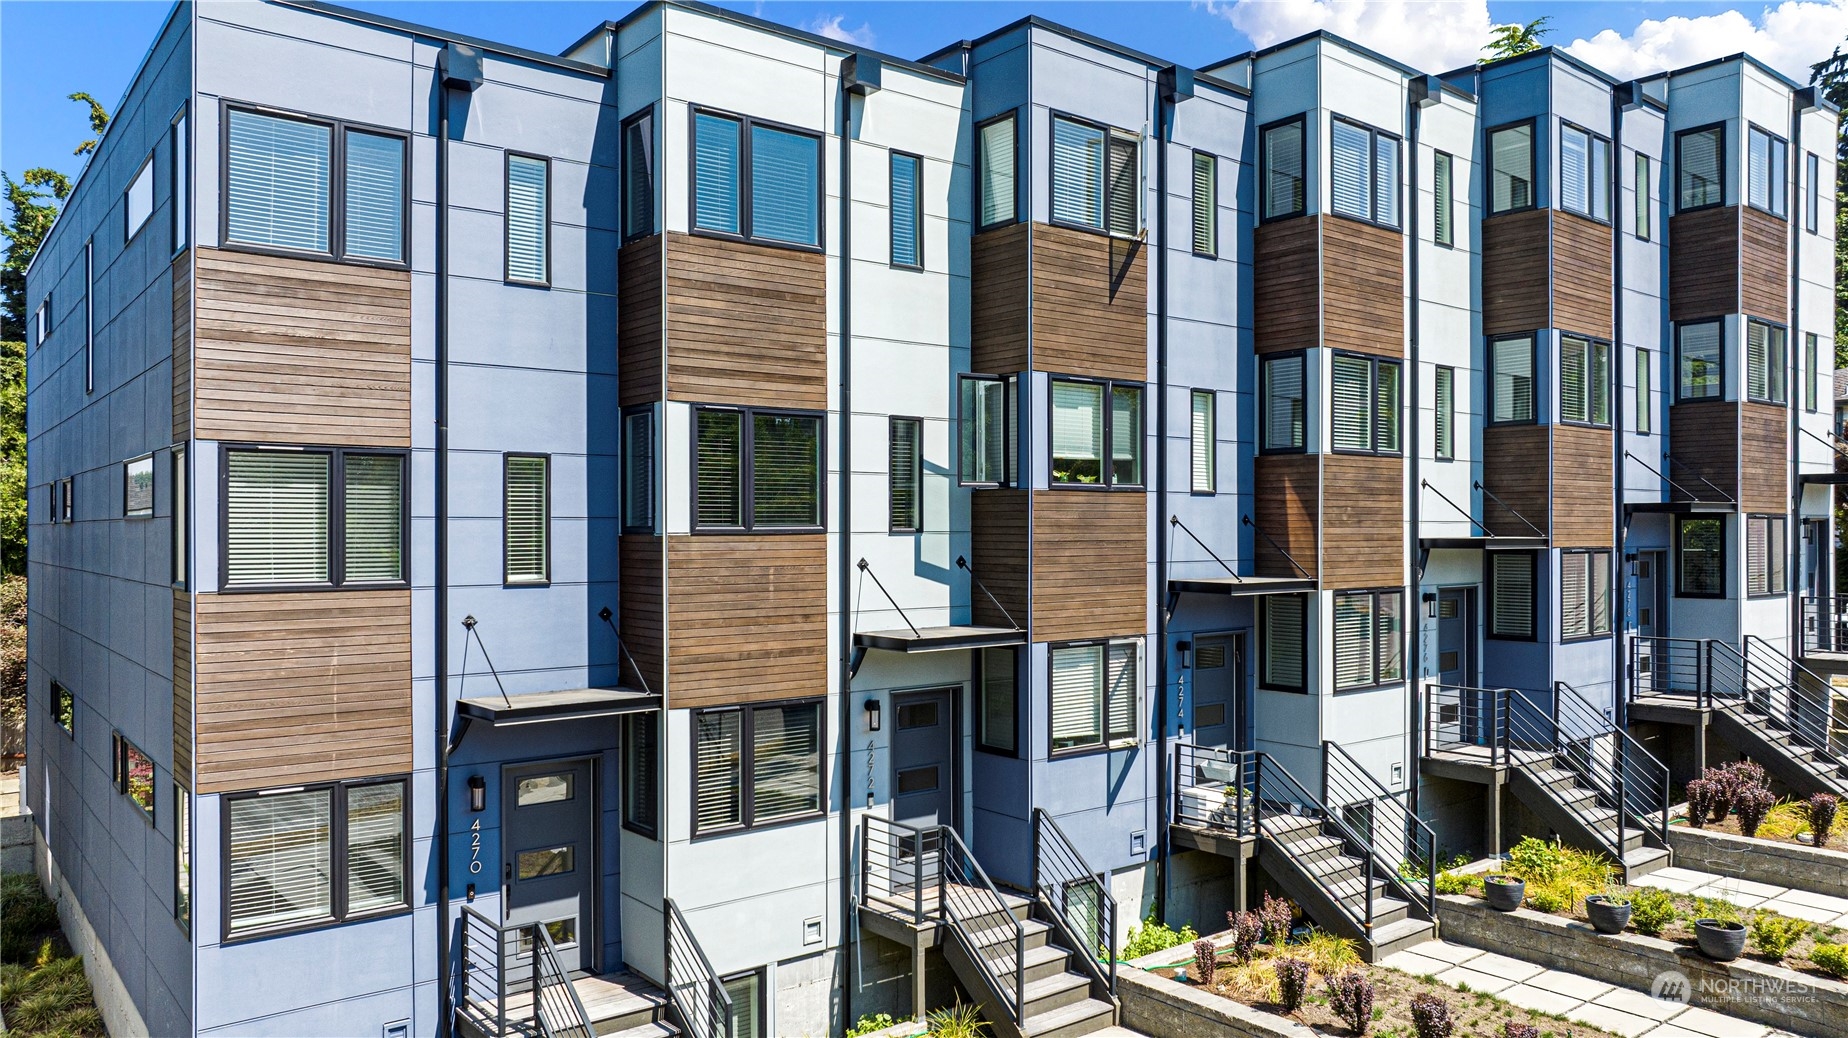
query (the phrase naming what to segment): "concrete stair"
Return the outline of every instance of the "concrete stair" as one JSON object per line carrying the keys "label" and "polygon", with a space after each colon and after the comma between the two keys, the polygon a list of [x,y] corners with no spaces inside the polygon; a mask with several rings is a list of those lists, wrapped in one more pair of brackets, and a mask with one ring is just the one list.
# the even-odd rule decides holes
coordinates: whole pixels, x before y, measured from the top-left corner
{"label": "concrete stair", "polygon": [[[1397,888],[1383,878],[1359,855],[1351,853],[1345,840],[1329,834],[1321,818],[1271,814],[1259,822],[1259,855],[1267,870],[1310,917],[1328,931],[1356,940],[1366,961],[1373,962],[1433,937],[1434,927],[1423,911],[1396,893]],[[1373,901],[1371,925],[1366,924],[1369,892]]]}
{"label": "concrete stair", "polygon": [[[1065,947],[1057,940],[1058,929],[1038,915],[1043,909],[1026,897],[1004,891],[1000,893],[1007,915],[997,912],[969,919],[968,935],[954,927],[944,945],[944,958],[966,990],[975,996],[995,1033],[1006,1038],[1075,1038],[1115,1025],[1118,1005],[1093,980],[1076,957],[1082,953]],[[1017,1027],[1007,1007],[1012,1004],[1018,975],[1022,986],[1022,1022]],[[1016,922],[1020,927],[1022,949],[1016,947]]]}

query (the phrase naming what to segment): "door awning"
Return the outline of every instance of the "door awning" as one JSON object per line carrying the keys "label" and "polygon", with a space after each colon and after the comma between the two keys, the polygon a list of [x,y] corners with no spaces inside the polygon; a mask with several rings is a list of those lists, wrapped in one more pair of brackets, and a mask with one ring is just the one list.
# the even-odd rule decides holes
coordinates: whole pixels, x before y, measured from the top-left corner
{"label": "door awning", "polygon": [[464,723],[473,722],[496,726],[512,726],[546,722],[586,720],[661,709],[662,697],[641,690],[617,687],[613,688],[589,688],[461,699],[457,705],[458,716]]}
{"label": "door awning", "polygon": [[1492,548],[1515,549],[1534,549],[1548,547],[1546,537],[1510,536],[1489,535],[1421,538],[1419,542],[1421,549],[1483,549]]}
{"label": "door awning", "polygon": [[1294,577],[1229,576],[1186,579],[1170,579],[1167,586],[1171,595],[1185,593],[1224,596],[1249,596],[1302,593],[1317,590],[1314,578]]}
{"label": "door awning", "polygon": [[854,633],[854,647],[861,649],[877,649],[907,653],[945,651],[1025,645],[1027,641],[1027,632],[1014,628],[967,625],[900,629]]}

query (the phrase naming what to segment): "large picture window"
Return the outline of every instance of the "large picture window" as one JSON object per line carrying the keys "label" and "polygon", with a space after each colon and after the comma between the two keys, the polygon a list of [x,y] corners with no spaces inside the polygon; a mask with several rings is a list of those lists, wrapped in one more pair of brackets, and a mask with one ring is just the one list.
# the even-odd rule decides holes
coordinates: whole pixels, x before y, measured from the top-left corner
{"label": "large picture window", "polygon": [[695,529],[768,530],[816,530],[822,526],[822,419],[819,414],[719,407],[695,408]]}
{"label": "large picture window", "polygon": [[1779,515],[1753,515],[1746,518],[1746,575],[1748,596],[1771,596],[1784,594],[1786,590],[1787,530],[1786,517]]}
{"label": "large picture window", "polygon": [[1334,597],[1334,629],[1335,685],[1337,690],[1377,686],[1401,680],[1403,676],[1403,591],[1338,592]]}
{"label": "large picture window", "polygon": [[1332,446],[1336,451],[1389,454],[1400,451],[1400,362],[1354,354],[1335,354],[1332,361]]}
{"label": "large picture window", "polygon": [[1067,117],[1052,117],[1051,176],[1051,211],[1052,221],[1104,231],[1117,236],[1134,236],[1140,229],[1140,166],[1138,137]]}
{"label": "large picture window", "polygon": [[404,453],[330,449],[232,448],[224,451],[224,547],[223,590],[299,587],[396,586],[407,581],[405,476],[406,460]]}
{"label": "large picture window", "polygon": [[1610,552],[1566,551],[1560,554],[1560,620],[1562,641],[1607,636],[1612,631],[1611,610]]}
{"label": "large picture window", "polygon": [[1012,756],[1018,752],[1017,650],[1011,647],[991,647],[982,649],[980,659],[980,708],[978,716],[977,744],[979,748]]}
{"label": "large picture window", "polygon": [[1576,126],[1562,123],[1560,129],[1560,208],[1602,222],[1610,221],[1610,141]]}
{"label": "large picture window", "polygon": [[1504,553],[1489,554],[1489,637],[1532,641],[1535,636],[1535,556],[1529,553]]}
{"label": "large picture window", "polygon": [[1573,336],[1566,336],[1561,338],[1559,375],[1561,419],[1566,422],[1605,426],[1610,424],[1609,344]]}
{"label": "large picture window", "polygon": [[1278,452],[1301,451],[1306,448],[1306,358],[1302,353],[1263,357],[1260,362],[1261,382],[1261,450]]}
{"label": "large picture window", "polygon": [[1788,146],[1785,140],[1755,126],[1750,126],[1747,133],[1747,204],[1782,219],[1787,215]]}
{"label": "large picture window", "polygon": [[1306,193],[1304,116],[1300,115],[1266,127],[1261,131],[1263,172],[1263,216],[1265,220],[1301,215],[1306,212]]}
{"label": "large picture window", "polygon": [[1675,138],[1676,156],[1677,210],[1686,211],[1722,205],[1724,197],[1725,128],[1722,124],[1681,131]]}
{"label": "large picture window", "polygon": [[1531,121],[1490,130],[1489,136],[1490,168],[1490,215],[1530,208],[1536,204],[1534,189],[1534,126]]}
{"label": "large picture window", "polygon": [[1051,751],[1055,754],[1135,743],[1137,739],[1139,710],[1138,643],[1129,641],[1051,647],[1050,652],[1050,715]]}
{"label": "large picture window", "polygon": [[1677,525],[1677,571],[1676,594],[1682,597],[1702,597],[1723,598],[1726,594],[1725,556],[1725,522],[1723,518],[1681,518]]}
{"label": "large picture window", "polygon": [[1746,323],[1746,385],[1748,400],[1782,405],[1786,402],[1787,362],[1787,333],[1785,328],[1754,319],[1748,319]]}
{"label": "large picture window", "polygon": [[694,713],[693,829],[695,836],[819,816],[823,811],[822,776],[823,702],[817,699],[769,704],[699,710]]}
{"label": "large picture window", "polygon": [[979,216],[981,229],[1015,221],[1016,194],[1016,126],[1014,113],[1009,113],[979,126]]}
{"label": "large picture window", "polygon": [[1536,420],[1536,407],[1534,377],[1534,339],[1530,336],[1495,339],[1490,344],[1490,362],[1491,398],[1490,419],[1492,423],[1530,423]]}
{"label": "large picture window", "polygon": [[1307,632],[1307,598],[1299,595],[1278,595],[1261,598],[1260,620],[1264,636],[1260,644],[1260,684],[1263,688],[1280,691],[1303,692],[1307,688],[1306,671],[1308,655]]}
{"label": "large picture window", "polygon": [[228,245],[324,255],[359,262],[400,265],[406,261],[408,150],[404,135],[324,121],[231,108],[226,111],[224,179],[223,239]]}
{"label": "large picture window", "polygon": [[1052,484],[1137,487],[1143,484],[1142,457],[1144,429],[1142,406],[1144,387],[1140,384],[1053,379],[1051,386]]}
{"label": "large picture window", "polygon": [[1684,401],[1722,398],[1724,388],[1723,377],[1721,325],[1718,320],[1680,324],[1676,328],[1677,364],[1677,400]]}
{"label": "large picture window", "polygon": [[1337,118],[1331,123],[1331,206],[1334,213],[1391,227],[1398,226],[1399,155],[1400,141],[1398,137],[1367,126]]}
{"label": "large picture window", "polygon": [[694,231],[791,246],[819,249],[821,218],[821,141],[818,135],[706,110],[693,111],[692,224]]}
{"label": "large picture window", "polygon": [[308,928],[408,909],[408,802],[405,779],[362,781],[225,796],[223,809],[226,889],[224,907],[224,937],[231,939]]}

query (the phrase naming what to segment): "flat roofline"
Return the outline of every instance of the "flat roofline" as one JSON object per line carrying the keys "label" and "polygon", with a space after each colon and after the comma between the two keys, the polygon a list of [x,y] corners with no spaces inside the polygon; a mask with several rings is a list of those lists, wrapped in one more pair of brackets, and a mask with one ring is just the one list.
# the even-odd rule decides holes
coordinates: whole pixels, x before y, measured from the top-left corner
{"label": "flat roofline", "polygon": [[[971,49],[1027,27],[1044,29],[1112,53],[1159,68],[1179,66],[1178,62],[1167,60],[1036,15],[1027,15],[974,39],[964,39],[943,47],[924,56],[921,60],[927,62],[955,51]],[[1215,76],[1201,69],[1194,69],[1196,83],[1205,83],[1231,92],[1248,98],[1252,92],[1244,86]],[[662,0],[662,2],[685,2],[685,0]]]}
{"label": "flat roofline", "polygon": [[601,33],[618,31],[658,8],[675,8],[712,17],[845,53],[866,55],[898,68],[955,83],[965,82],[963,75],[870,48],[860,47],[770,20],[719,7],[696,0],[648,0],[617,20],[606,20],[565,48],[564,54],[577,49]]}
{"label": "flat roofline", "polygon": [[1535,50],[1482,63],[1479,67],[1485,70],[1536,60],[1558,60],[1581,70],[1603,81],[1613,88],[1622,85],[1623,81],[1608,73],[1560,49],[1556,46],[1548,45]]}
{"label": "flat roofline", "polygon": [[275,4],[338,19],[475,47],[487,52],[528,61],[566,71],[578,72],[608,78],[610,70],[601,66],[509,44],[488,40],[386,16],[369,13],[317,0],[267,0]]}
{"label": "flat roofline", "polygon": [[[1243,60],[1254,60],[1314,40],[1333,43],[1351,51],[1395,68],[1408,77],[1419,78],[1436,75],[1398,60],[1325,29],[1318,29],[1271,45],[1232,55],[1208,67],[1215,68]],[[1442,89],[1464,99],[1473,101],[1477,98],[1473,93],[1447,82],[1441,82]]]}

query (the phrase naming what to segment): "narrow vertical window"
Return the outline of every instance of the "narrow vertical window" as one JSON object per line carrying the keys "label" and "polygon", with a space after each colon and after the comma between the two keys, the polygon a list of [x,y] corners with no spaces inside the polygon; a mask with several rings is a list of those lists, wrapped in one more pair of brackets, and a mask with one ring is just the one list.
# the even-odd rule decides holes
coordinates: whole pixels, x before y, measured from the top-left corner
{"label": "narrow vertical window", "polygon": [[1285,356],[1263,358],[1261,362],[1262,449],[1269,451],[1303,450],[1306,445],[1306,406],[1305,357],[1299,353]]}
{"label": "narrow vertical window", "polygon": [[623,195],[623,236],[625,241],[653,234],[655,227],[655,144],[652,110],[645,110],[630,117],[623,125],[622,187]]}
{"label": "narrow vertical window", "polygon": [[1490,553],[1490,618],[1489,637],[1528,640],[1535,638],[1535,556],[1523,553]]}
{"label": "narrow vertical window", "polygon": [[1747,204],[1781,218],[1786,215],[1787,159],[1787,142],[1756,127],[1749,127],[1747,137]]}
{"label": "narrow vertical window", "polygon": [[1262,185],[1264,194],[1263,215],[1266,220],[1306,213],[1304,117],[1299,115],[1287,121],[1267,127],[1261,132],[1264,173]]}
{"label": "narrow vertical window", "polygon": [[1652,428],[1653,399],[1652,392],[1652,363],[1650,350],[1638,347],[1635,351],[1635,399],[1636,431],[1641,434],[1651,433]]}
{"label": "narrow vertical window", "polygon": [[1141,170],[1138,137],[1114,131],[1109,137],[1106,154],[1105,193],[1106,231],[1120,237],[1134,237],[1141,231]]}
{"label": "narrow vertical window", "polygon": [[1014,427],[1013,408],[1009,381],[997,377],[968,375],[961,378],[959,398],[960,482],[965,485],[1005,485],[1011,481],[1012,435]]}
{"label": "narrow vertical window", "polygon": [[1331,171],[1331,204],[1334,213],[1363,220],[1371,220],[1373,215],[1373,178],[1371,174],[1371,135],[1366,128],[1341,120],[1333,120],[1330,157]]}
{"label": "narrow vertical window", "polygon": [[1720,399],[1723,391],[1721,328],[1720,321],[1715,320],[1677,325],[1677,400]]}
{"label": "narrow vertical window", "polygon": [[1602,221],[1609,220],[1609,141],[1577,127],[1562,123],[1560,133],[1560,205],[1562,209]]}
{"label": "narrow vertical window", "polygon": [[1635,156],[1634,233],[1637,240],[1648,241],[1651,236],[1652,191],[1651,164],[1649,155],[1638,152]]}
{"label": "narrow vertical window", "polygon": [[1512,422],[1533,422],[1535,418],[1533,338],[1524,336],[1517,338],[1501,339],[1491,342],[1491,421],[1495,423]]}
{"label": "narrow vertical window", "polygon": [[1608,362],[1609,349],[1608,344],[1571,336],[1561,338],[1559,367],[1561,421],[1599,425],[1609,425],[1609,385]]}
{"label": "narrow vertical window", "polygon": [[894,266],[917,268],[922,267],[922,159],[917,156],[894,152],[890,155],[890,214],[891,262]]}
{"label": "narrow vertical window", "polygon": [[1106,131],[1101,127],[1068,119],[1055,117],[1052,121],[1051,178],[1051,216],[1054,221],[1102,229],[1105,225],[1104,196]]}
{"label": "narrow vertical window", "polygon": [[549,163],[544,158],[508,153],[506,162],[506,277],[509,281],[543,285],[549,281],[549,221],[548,198]]}
{"label": "narrow vertical window", "polygon": [[921,530],[921,501],[922,479],[921,446],[922,422],[914,418],[891,418],[889,428],[889,524],[892,532],[917,532]]}
{"label": "narrow vertical window", "polygon": [[35,313],[34,332],[34,347],[42,346],[51,332],[51,297],[49,293],[42,302]]}
{"label": "narrow vertical window", "polygon": [[1017,650],[1010,647],[983,649],[981,655],[981,707],[978,719],[979,726],[978,741],[979,748],[1010,754],[1017,753],[1017,683],[1016,668]]}
{"label": "narrow vertical window", "polygon": [[125,193],[124,198],[126,221],[124,242],[131,241],[152,216],[154,204],[154,158],[150,155],[143,163]]}
{"label": "narrow vertical window", "polygon": [[174,839],[174,917],[185,931],[190,932],[192,891],[191,886],[191,808],[189,794],[177,782],[172,785],[175,824]]}
{"label": "narrow vertical window", "polygon": [[623,759],[623,824],[625,828],[652,839],[658,834],[659,803],[658,750],[658,712],[641,712],[624,714],[621,732]]}
{"label": "narrow vertical window", "polygon": [[546,455],[504,455],[504,581],[508,584],[543,584],[549,582],[549,459]]}
{"label": "narrow vertical window", "polygon": [[743,439],[742,412],[728,410],[702,409],[696,412],[696,495],[695,524],[701,527],[735,528],[743,526]]}
{"label": "narrow vertical window", "polygon": [[86,241],[84,253],[84,279],[86,288],[84,305],[85,337],[85,393],[91,393],[94,389],[94,300],[96,289],[93,261],[93,241]]}
{"label": "narrow vertical window", "polygon": [[1722,124],[1679,132],[1675,138],[1676,147],[1677,209],[1683,211],[1723,205],[1724,182],[1725,131]]}
{"label": "narrow vertical window", "polygon": [[1758,515],[1746,518],[1746,550],[1747,592],[1749,596],[1779,595],[1785,592],[1786,517]]}
{"label": "narrow vertical window", "polygon": [[695,229],[733,235],[742,233],[740,181],[741,175],[741,122],[737,119],[701,111],[694,116],[693,225]]}
{"label": "narrow vertical window", "polygon": [[1016,166],[1015,117],[1011,113],[982,125],[979,131],[980,227],[984,228],[1015,221],[1016,191]]}
{"label": "narrow vertical window", "polygon": [[1216,157],[1210,154],[1196,151],[1193,155],[1192,176],[1192,249],[1196,254],[1217,255]]}
{"label": "narrow vertical window", "polygon": [[344,490],[344,581],[348,583],[397,582],[404,578],[403,552],[404,456],[397,454],[369,455],[348,453],[343,460]]}
{"label": "narrow vertical window", "polygon": [[1489,136],[1490,164],[1490,215],[1530,208],[1534,205],[1534,171],[1533,124],[1529,122],[1492,130]]}
{"label": "narrow vertical window", "polygon": [[345,134],[343,254],[347,257],[390,262],[402,262],[405,219],[404,198],[406,141],[399,137],[350,130]]}
{"label": "narrow vertical window", "polygon": [[170,126],[170,227],[172,251],[177,253],[190,243],[190,151],[189,118],[183,109]]}
{"label": "narrow vertical window", "polygon": [[1819,341],[1816,333],[1805,333],[1805,339],[1803,364],[1804,368],[1804,389],[1805,407],[1808,412],[1815,413],[1819,407]]}
{"label": "narrow vertical window", "polygon": [[1757,402],[1784,404],[1786,399],[1787,348],[1786,329],[1749,318],[1746,325],[1746,382],[1748,399]]}
{"label": "narrow vertical window", "polygon": [[1455,373],[1453,367],[1440,366],[1435,369],[1434,414],[1434,441],[1435,458],[1449,460],[1455,457],[1454,433],[1455,429],[1454,394]]}
{"label": "narrow vertical window", "polygon": [[174,585],[183,588],[188,584],[189,560],[189,500],[190,474],[187,462],[187,447],[183,444],[173,447],[171,459],[171,509],[172,521],[171,560],[171,580]]}
{"label": "narrow vertical window", "polygon": [[1819,155],[1809,152],[1806,157],[1805,180],[1806,187],[1805,200],[1805,225],[1807,233],[1816,234],[1819,230],[1819,213],[1821,193]]}
{"label": "narrow vertical window", "polygon": [[624,532],[652,532],[654,524],[653,509],[653,489],[654,455],[652,407],[625,412],[622,431],[623,443],[622,511]]}
{"label": "narrow vertical window", "polygon": [[1433,231],[1435,243],[1450,247],[1454,242],[1454,214],[1453,155],[1439,151],[1433,155]]}
{"label": "narrow vertical window", "polygon": [[1264,636],[1260,644],[1261,661],[1260,684],[1265,688],[1283,691],[1301,692],[1306,690],[1307,636],[1307,598],[1297,595],[1265,596],[1261,601],[1261,620]]}
{"label": "narrow vertical window", "polygon": [[1216,422],[1215,393],[1210,390],[1194,390],[1191,395],[1191,455],[1190,460],[1191,488],[1194,493],[1214,493],[1216,489]]}

